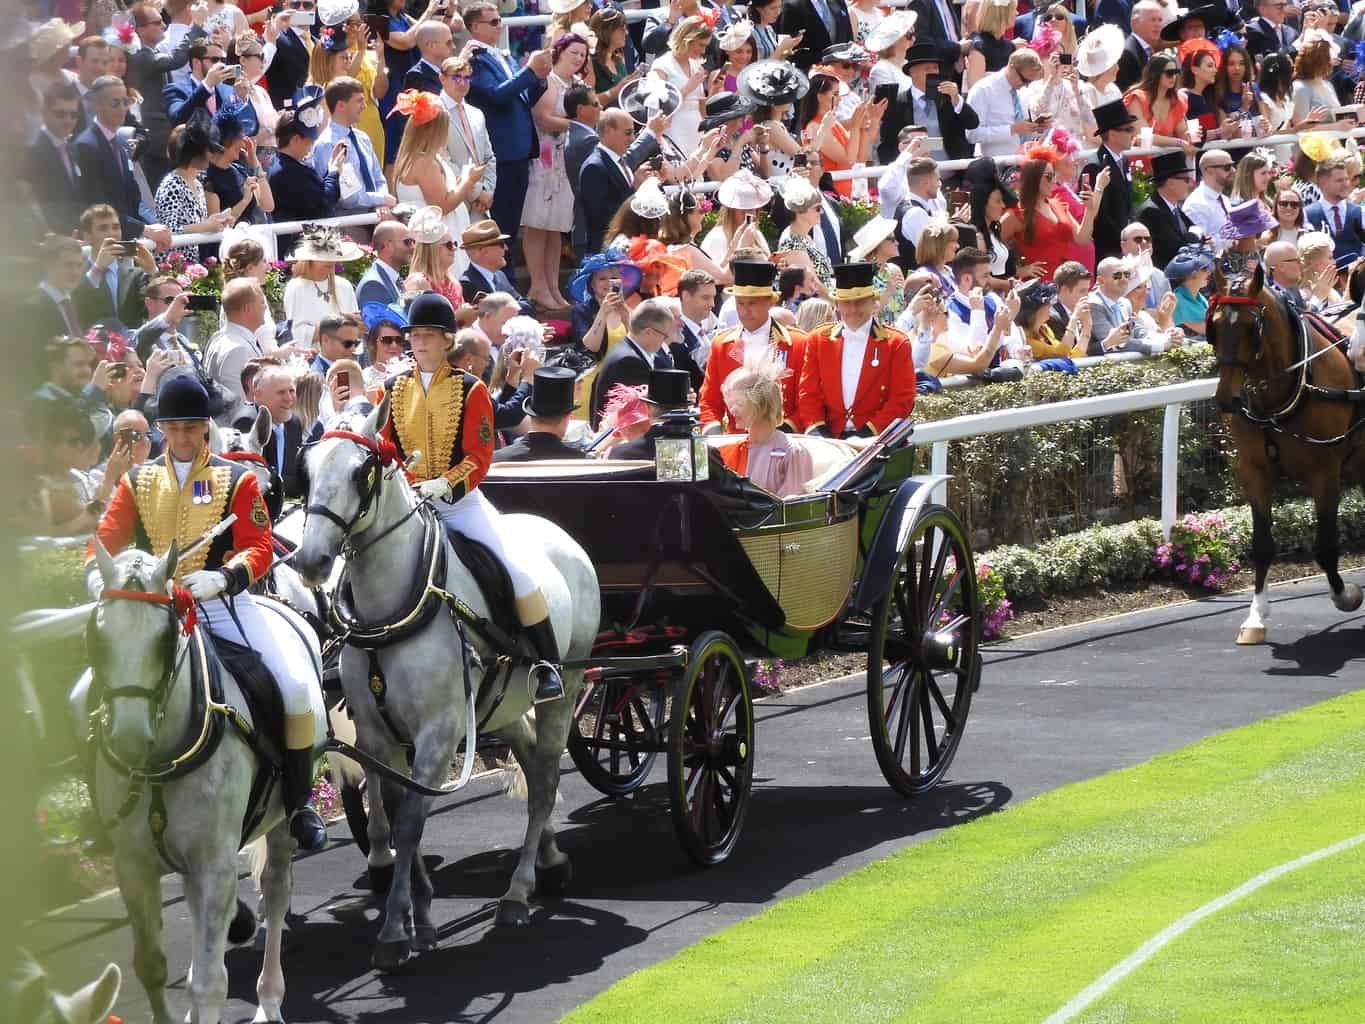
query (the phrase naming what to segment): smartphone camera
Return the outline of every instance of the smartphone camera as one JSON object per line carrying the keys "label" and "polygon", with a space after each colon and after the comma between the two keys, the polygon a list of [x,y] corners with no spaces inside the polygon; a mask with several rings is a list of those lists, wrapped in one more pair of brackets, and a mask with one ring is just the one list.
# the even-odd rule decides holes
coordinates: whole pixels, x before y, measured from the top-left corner
{"label": "smartphone camera", "polygon": [[622,287],[620,281],[612,281],[609,286],[609,294],[618,296],[622,294]]}
{"label": "smartphone camera", "polygon": [[798,153],[793,159],[793,168],[806,168],[809,164],[808,156],[804,153]]}
{"label": "smartphone camera", "polygon": [[123,362],[118,362],[110,365],[110,379],[116,381],[122,380],[127,377],[129,370],[127,363]]}
{"label": "smartphone camera", "polygon": [[1069,53],[1063,52],[1059,54],[1059,63],[1063,66],[1069,66],[1073,64],[1073,55]]}

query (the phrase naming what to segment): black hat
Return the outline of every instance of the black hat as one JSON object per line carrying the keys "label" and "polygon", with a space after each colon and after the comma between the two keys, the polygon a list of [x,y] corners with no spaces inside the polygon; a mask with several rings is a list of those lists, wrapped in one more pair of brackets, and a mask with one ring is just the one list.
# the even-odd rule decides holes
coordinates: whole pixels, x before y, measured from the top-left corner
{"label": "black hat", "polygon": [[744,96],[761,105],[775,106],[795,103],[809,91],[809,80],[803,72],[787,61],[767,60],[753,63],[741,70],[737,80],[737,90]]}
{"label": "black hat", "polygon": [[728,290],[731,295],[738,297],[774,297],[777,268],[772,262],[757,260],[734,260],[730,265],[734,282]]}
{"label": "black hat", "polygon": [[675,369],[652,370],[649,380],[646,400],[651,404],[666,408],[671,407],[685,407],[689,405],[689,392],[691,388],[691,379],[688,371]]}
{"label": "black hat", "polygon": [[879,294],[873,283],[879,268],[877,263],[870,262],[849,262],[835,265],[833,269],[835,284],[834,299],[851,301],[868,298],[875,298]]}
{"label": "black hat", "polygon": [[442,294],[432,291],[422,293],[412,300],[407,313],[408,320],[407,329],[418,327],[434,328],[453,333],[458,329],[452,305]]}
{"label": "black hat", "polygon": [[1043,307],[1052,305],[1058,294],[1058,286],[1049,282],[1037,280],[1019,291],[1020,306],[1015,318],[1016,323],[1023,326]]}
{"label": "black hat", "polygon": [[1095,107],[1093,111],[1097,126],[1096,130],[1100,133],[1134,123],[1138,120],[1124,104],[1122,100],[1114,100]]}
{"label": "black hat", "polygon": [[1167,41],[1179,41],[1181,31],[1188,22],[1196,20],[1202,23],[1206,32],[1220,27],[1227,23],[1230,13],[1226,5],[1214,4],[1207,4],[1187,10],[1162,28],[1160,39]]}
{"label": "black hat", "polygon": [[561,366],[537,367],[535,371],[531,395],[524,404],[525,412],[529,415],[542,418],[552,418],[568,414],[574,407],[573,394],[577,376],[572,369]]}
{"label": "black hat", "polygon": [[1001,191],[1005,207],[1013,206],[1018,202],[1014,192],[1001,178],[998,167],[991,157],[980,157],[972,161],[964,171],[964,178],[972,195],[983,193],[987,198],[991,192],[997,190]]}
{"label": "black hat", "polygon": [[1154,157],[1151,163],[1151,175],[1154,183],[1159,183],[1172,177],[1191,172],[1191,168],[1187,165],[1187,158],[1183,152],[1161,154]]}
{"label": "black hat", "polygon": [[750,99],[732,92],[724,91],[713,95],[706,100],[704,108],[705,115],[699,126],[700,131],[705,132],[722,124],[746,117],[754,111],[757,105]]}
{"label": "black hat", "polygon": [[211,419],[209,393],[194,373],[185,372],[164,377],[158,389],[156,420],[161,421],[196,421]]}
{"label": "black hat", "polygon": [[931,63],[937,65],[941,65],[940,53],[935,44],[926,42],[924,43],[917,43],[908,51],[905,63],[907,69],[919,64]]}

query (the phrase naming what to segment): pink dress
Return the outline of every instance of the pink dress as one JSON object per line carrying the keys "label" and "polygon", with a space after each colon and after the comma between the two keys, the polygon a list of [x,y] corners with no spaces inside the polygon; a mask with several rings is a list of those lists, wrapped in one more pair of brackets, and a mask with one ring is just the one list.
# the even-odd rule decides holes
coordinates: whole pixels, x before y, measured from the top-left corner
{"label": "pink dress", "polygon": [[[1085,204],[1069,185],[1059,184],[1054,189],[1053,196],[1061,201],[1078,225],[1085,219]],[[1095,270],[1095,250],[1093,242],[1079,243],[1073,239],[1067,245],[1063,259],[1080,262],[1093,274]]]}

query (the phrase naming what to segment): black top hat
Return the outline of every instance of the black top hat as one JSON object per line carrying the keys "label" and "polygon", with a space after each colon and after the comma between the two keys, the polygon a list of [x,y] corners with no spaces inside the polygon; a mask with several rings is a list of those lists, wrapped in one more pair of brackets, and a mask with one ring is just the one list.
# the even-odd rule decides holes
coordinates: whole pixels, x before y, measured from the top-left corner
{"label": "black top hat", "polygon": [[164,377],[157,391],[157,421],[191,421],[211,419],[209,394],[195,374],[186,372]]}
{"label": "black top hat", "polygon": [[535,371],[531,395],[524,404],[525,413],[540,418],[552,418],[569,414],[574,407],[573,394],[577,376],[572,369],[562,366],[538,367]]}
{"label": "black top hat", "polygon": [[1121,100],[1114,100],[1095,107],[1093,111],[1097,127],[1097,132],[1102,132],[1135,123],[1138,119],[1128,109]]}
{"label": "black top hat", "polygon": [[646,400],[650,403],[662,407],[687,407],[689,403],[689,393],[691,386],[690,374],[686,370],[670,369],[652,370],[650,375]]}
{"label": "black top hat", "polygon": [[919,64],[931,63],[937,65],[941,65],[940,53],[935,44],[926,42],[924,43],[917,43],[908,51],[905,63],[907,69]]}
{"label": "black top hat", "polygon": [[758,260],[735,260],[730,264],[734,281],[729,292],[738,297],[773,297],[777,268],[772,262]]}
{"label": "black top hat", "polygon": [[434,328],[453,333],[458,329],[452,304],[442,295],[433,291],[427,291],[417,296],[410,304],[407,315],[408,319],[407,329],[418,327]]}
{"label": "black top hat", "polygon": [[723,91],[713,95],[705,101],[705,115],[699,126],[700,131],[705,132],[722,124],[746,117],[754,111],[757,105],[750,99],[733,92]]}
{"label": "black top hat", "polygon": [[855,300],[876,297],[878,293],[873,283],[879,268],[878,264],[871,262],[849,262],[835,265],[833,269],[835,282],[834,297],[838,300]]}
{"label": "black top hat", "polygon": [[1161,32],[1161,39],[1167,41],[1179,41],[1181,31],[1188,22],[1196,20],[1202,23],[1206,32],[1220,27],[1227,23],[1230,13],[1226,5],[1214,4],[1207,4],[1189,9],[1166,25]]}
{"label": "black top hat", "polygon": [[1153,182],[1158,183],[1181,174],[1190,173],[1192,169],[1188,166],[1186,155],[1182,152],[1166,153],[1155,156],[1151,163],[1151,171]]}

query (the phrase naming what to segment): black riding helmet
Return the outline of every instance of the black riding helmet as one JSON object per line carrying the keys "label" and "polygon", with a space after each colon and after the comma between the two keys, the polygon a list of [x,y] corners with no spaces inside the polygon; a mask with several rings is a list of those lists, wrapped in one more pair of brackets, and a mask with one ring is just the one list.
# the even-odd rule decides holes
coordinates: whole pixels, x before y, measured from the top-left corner
{"label": "black riding helmet", "polygon": [[442,330],[453,334],[458,330],[454,310],[448,299],[435,291],[427,291],[417,296],[410,304],[407,315],[408,321],[405,331],[418,327]]}

